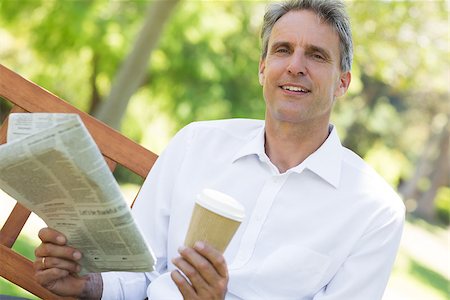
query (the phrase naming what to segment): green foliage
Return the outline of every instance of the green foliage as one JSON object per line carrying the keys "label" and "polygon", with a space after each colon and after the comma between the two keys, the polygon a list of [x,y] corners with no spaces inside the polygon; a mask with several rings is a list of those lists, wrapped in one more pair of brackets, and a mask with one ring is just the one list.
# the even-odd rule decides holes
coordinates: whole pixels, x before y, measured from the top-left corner
{"label": "green foliage", "polygon": [[[388,84],[396,90],[418,89],[419,86],[423,91],[446,91],[448,85],[445,76],[441,78],[437,75],[444,75],[450,61],[446,37],[448,37],[448,7],[444,1],[352,1],[348,5],[352,23],[355,48],[355,60],[359,66],[363,66],[362,72],[375,79]],[[432,81],[428,80],[431,75],[435,74]],[[422,19],[418,16],[427,16]],[[434,74],[428,72],[434,70]]]}
{"label": "green foliage", "polygon": [[133,173],[127,169],[122,166],[118,165],[114,171],[114,176],[118,182],[120,182],[125,183],[123,182],[135,184],[139,186],[141,186],[143,182],[143,179],[139,176]]}
{"label": "green foliage", "polygon": [[370,148],[365,157],[364,157],[366,161],[376,169],[378,173],[382,176],[393,186],[398,186],[401,179],[405,177],[406,174],[410,172],[410,170],[404,168],[409,165],[407,159],[404,154],[396,149],[388,148],[385,144],[378,142]]}
{"label": "green foliage", "polygon": [[118,66],[128,51],[143,18],[142,13],[147,4],[145,1],[109,1],[105,0],[87,1],[53,1],[36,0],[28,1],[0,1],[0,37],[3,36],[4,45],[0,48],[0,55],[3,63],[19,73],[72,103],[79,108],[88,111],[91,104],[93,89],[92,77],[95,76],[100,94],[106,94],[109,90],[111,79],[115,73]]}
{"label": "green foliage", "polygon": [[263,118],[264,103],[260,96],[261,91],[257,81],[257,69],[259,57],[258,27],[251,22],[251,13],[253,6],[240,2],[228,1],[230,2],[185,2],[180,4],[160,44],[160,48],[155,52],[152,59],[151,80],[152,90],[156,99],[165,98],[162,108],[179,121],[179,127],[194,120],[236,117],[250,117]]}
{"label": "green foliage", "polygon": [[[338,100],[332,117],[346,145],[365,158],[393,185],[411,176],[430,132],[432,121],[438,114],[448,115],[448,73],[450,62],[448,51],[448,1],[347,1],[353,29],[355,60],[352,72],[352,82],[347,96]],[[178,129],[191,121],[209,119],[236,117],[264,118],[264,102],[257,77],[260,48],[258,37],[265,3],[257,1],[231,1],[184,1],[178,5],[149,63],[147,80],[133,97],[128,109],[122,130],[129,137],[162,150],[167,139]],[[14,1],[2,0],[0,4],[0,62],[87,112],[91,109],[95,85],[101,98],[107,94],[118,67],[128,53],[142,22],[148,1],[54,1],[38,0]],[[410,270],[402,270],[441,293],[445,293],[445,279],[417,261],[411,261]],[[450,188],[444,187],[439,189],[436,201],[437,214],[442,222],[449,224]],[[140,179],[132,177],[120,167],[116,173],[120,180],[140,183]],[[10,108],[0,98],[0,118]],[[425,191],[431,184],[427,178],[418,184]],[[31,258],[33,253],[25,247],[21,251]],[[0,280],[0,291],[9,291]],[[31,297],[14,291],[13,295]],[[18,240],[16,247],[22,247]]]}
{"label": "green foliage", "polygon": [[438,191],[435,202],[436,204],[436,210],[438,218],[438,219],[446,225],[450,225],[450,187],[441,187]]}
{"label": "green foliage", "polygon": [[11,103],[6,101],[4,101],[0,96],[0,123],[4,123],[3,122],[9,112],[11,108]]}
{"label": "green foliage", "polygon": [[[364,156],[374,142],[382,140],[390,146],[401,147],[408,158],[415,161],[418,154],[417,148],[409,147],[414,144],[423,144],[426,135],[416,133],[426,128],[437,111],[449,111],[446,106],[448,79],[447,72],[449,65],[447,42],[445,38],[448,34],[448,10],[444,1],[434,1],[430,2],[418,1],[385,2],[379,1],[356,1],[348,3],[353,28],[355,64],[353,70],[353,80],[349,93],[348,100],[337,105],[337,116],[343,112],[349,119],[345,120],[349,133],[344,143]],[[427,18],[418,19],[418,14],[427,16]],[[381,112],[380,106],[384,107]]]}
{"label": "green foliage", "polygon": [[0,277],[0,290],[3,296],[4,295],[5,295],[17,297],[22,297],[25,299],[31,299],[29,300],[36,299],[40,299],[23,289],[19,287]]}
{"label": "green foliage", "polygon": [[[355,56],[350,89],[347,96],[338,100],[331,121],[336,124],[345,145],[374,162],[376,168],[394,184],[411,176],[416,162],[430,133],[432,120],[439,113],[448,114],[448,72],[450,61],[448,54],[448,8],[445,1],[353,1],[347,3],[353,30]],[[257,76],[260,52],[259,33],[265,2],[228,0],[230,1],[181,1],[174,12],[149,63],[147,79],[131,100],[122,128],[123,132],[132,139],[160,149],[174,132],[191,121],[235,117],[263,118],[265,106]],[[91,111],[95,92],[102,98],[108,93],[117,68],[125,58],[143,21],[147,1],[54,1],[31,1],[0,1],[0,57],[2,63],[86,111]]]}
{"label": "green foliage", "polygon": [[25,235],[19,235],[19,237],[14,244],[12,248],[13,250],[31,260],[35,260],[34,248],[35,246],[32,240]]}
{"label": "green foliage", "polygon": [[[25,235],[21,234],[18,238],[13,246],[13,250],[31,260],[35,260],[34,249],[36,245]],[[12,296],[23,297],[27,299],[40,299],[34,296],[25,290],[19,287],[0,277],[0,290],[2,295],[8,295]]]}

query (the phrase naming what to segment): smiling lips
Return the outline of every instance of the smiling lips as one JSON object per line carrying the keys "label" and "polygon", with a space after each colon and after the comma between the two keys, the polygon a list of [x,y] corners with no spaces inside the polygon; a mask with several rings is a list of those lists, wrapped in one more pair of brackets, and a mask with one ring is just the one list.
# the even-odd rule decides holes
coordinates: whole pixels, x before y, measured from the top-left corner
{"label": "smiling lips", "polygon": [[311,91],[303,87],[295,85],[281,85],[280,88],[286,91],[298,93],[308,93]]}

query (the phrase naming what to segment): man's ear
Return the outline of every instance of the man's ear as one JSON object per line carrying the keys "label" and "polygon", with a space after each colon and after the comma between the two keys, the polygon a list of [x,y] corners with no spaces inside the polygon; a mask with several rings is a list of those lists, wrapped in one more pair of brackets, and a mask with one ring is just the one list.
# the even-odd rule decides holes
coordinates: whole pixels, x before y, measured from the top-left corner
{"label": "man's ear", "polygon": [[261,58],[259,64],[259,71],[258,76],[259,74],[259,82],[261,86],[263,86],[265,77],[264,73],[265,67],[265,59]]}
{"label": "man's ear", "polygon": [[348,89],[349,86],[351,81],[351,72],[349,71],[345,72],[342,72],[339,79],[339,82],[334,94],[335,97],[339,97],[345,94]]}

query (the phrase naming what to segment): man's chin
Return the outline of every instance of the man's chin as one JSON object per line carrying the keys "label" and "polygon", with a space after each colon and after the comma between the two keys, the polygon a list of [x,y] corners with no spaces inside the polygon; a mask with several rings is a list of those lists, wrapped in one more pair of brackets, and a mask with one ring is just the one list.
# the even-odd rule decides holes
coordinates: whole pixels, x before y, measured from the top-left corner
{"label": "man's chin", "polygon": [[309,119],[307,117],[299,113],[295,113],[289,112],[290,113],[282,112],[278,112],[271,118],[273,123],[277,123],[296,124],[300,124],[304,122]]}

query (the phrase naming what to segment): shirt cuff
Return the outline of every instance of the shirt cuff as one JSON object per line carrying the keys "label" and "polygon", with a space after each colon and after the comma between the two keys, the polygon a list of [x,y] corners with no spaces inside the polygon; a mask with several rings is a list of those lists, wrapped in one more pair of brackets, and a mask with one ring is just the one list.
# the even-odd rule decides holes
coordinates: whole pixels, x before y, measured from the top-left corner
{"label": "shirt cuff", "polygon": [[147,296],[147,288],[150,282],[147,277],[145,273],[127,272],[101,272],[103,283],[102,299],[108,300],[113,299],[145,299]]}

